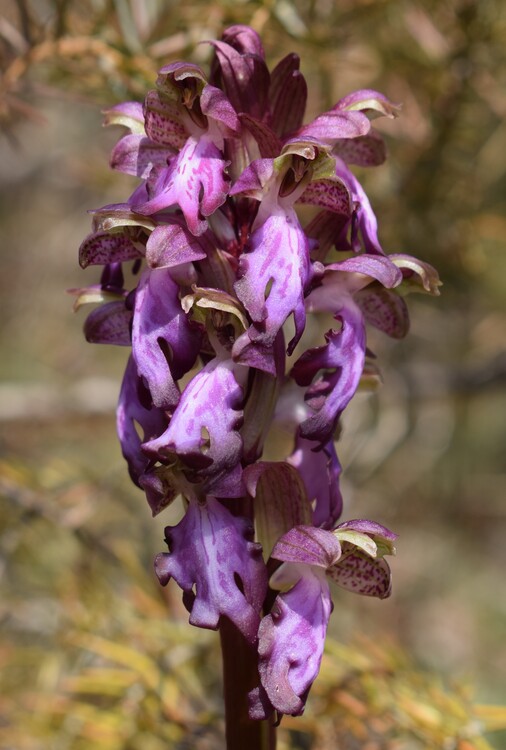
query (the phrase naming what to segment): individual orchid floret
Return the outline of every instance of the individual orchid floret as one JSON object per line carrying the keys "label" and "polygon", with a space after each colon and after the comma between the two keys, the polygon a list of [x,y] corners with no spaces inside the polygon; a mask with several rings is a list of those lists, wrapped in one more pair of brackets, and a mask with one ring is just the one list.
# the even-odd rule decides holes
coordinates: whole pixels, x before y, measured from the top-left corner
{"label": "individual orchid floret", "polygon": [[179,136],[182,126],[187,137],[178,154],[168,162],[168,166],[154,167],[149,174],[147,184],[148,200],[136,205],[138,213],[151,215],[177,205],[182,211],[190,231],[195,235],[200,235],[208,228],[206,217],[212,215],[226,199],[229,189],[229,179],[226,173],[227,161],[223,156],[224,138],[238,136],[240,124],[234,109],[222,91],[206,82],[206,78],[199,67],[183,63],[173,63],[159,70],[158,90],[149,93],[144,108],[147,135],[156,143],[169,144],[174,143],[174,132]]}
{"label": "individual orchid floret", "polygon": [[267,575],[260,545],[253,542],[253,528],[246,519],[233,516],[219,501],[209,496],[204,503],[192,499],[181,522],[176,527],[167,527],[165,531],[169,552],[158,554],[155,563],[155,569],[161,583],[165,586],[172,577],[184,591],[183,600],[190,614],[190,623],[199,627],[218,629],[220,617],[226,617],[234,623],[249,643],[255,643],[260,619],[260,613],[267,587]]}
{"label": "individual orchid floret", "polygon": [[310,278],[309,243],[300,223],[293,205],[304,190],[310,176],[304,160],[288,155],[277,160],[264,159],[255,162],[247,169],[231,191],[232,195],[243,194],[261,200],[248,246],[239,259],[238,279],[235,285],[235,291],[249,313],[253,323],[247,333],[236,345],[234,355],[242,361],[247,361],[244,350],[249,346],[271,349],[278,333],[289,316],[294,314],[295,334],[287,349],[291,353],[302,334],[305,326],[304,292]]}
{"label": "individual orchid floret", "polygon": [[[332,438],[341,414],[357,390],[364,367],[366,351],[365,319],[353,296],[375,281],[388,288],[398,285],[402,280],[402,275],[396,265],[385,257],[363,255],[326,266],[319,285],[308,295],[306,303],[310,310],[333,312],[341,326],[339,330],[330,330],[325,334],[326,346],[310,349],[303,353],[290,373],[299,386],[309,386],[304,399],[313,412],[300,426],[301,437],[312,440],[318,440],[322,445]],[[314,378],[321,370],[321,376]],[[378,315],[377,324],[381,322]]]}
{"label": "individual orchid floret", "polygon": [[[320,669],[327,627],[332,608],[328,578],[332,579],[343,587],[361,594],[383,598],[390,594],[390,570],[381,555],[394,552],[392,543],[397,536],[374,521],[347,521],[332,532],[308,526],[297,526],[284,535],[274,547],[270,557],[284,562],[271,577],[270,586],[280,591],[270,612],[262,621],[259,630],[259,670],[262,687],[273,709],[282,714],[300,715],[303,711],[309,690]],[[258,711],[258,704],[253,704],[252,711]]]}

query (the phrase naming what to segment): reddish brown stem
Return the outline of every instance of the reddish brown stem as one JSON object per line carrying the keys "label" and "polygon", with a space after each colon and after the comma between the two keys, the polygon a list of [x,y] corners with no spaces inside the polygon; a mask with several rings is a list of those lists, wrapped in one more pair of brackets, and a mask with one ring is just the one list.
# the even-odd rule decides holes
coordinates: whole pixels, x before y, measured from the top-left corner
{"label": "reddish brown stem", "polygon": [[263,721],[252,721],[248,715],[248,692],[258,684],[257,658],[256,650],[247,643],[242,635],[230,621],[223,617],[220,626],[220,633],[223,661],[224,691],[226,731],[226,750],[275,750],[276,744],[276,730],[272,719]]}

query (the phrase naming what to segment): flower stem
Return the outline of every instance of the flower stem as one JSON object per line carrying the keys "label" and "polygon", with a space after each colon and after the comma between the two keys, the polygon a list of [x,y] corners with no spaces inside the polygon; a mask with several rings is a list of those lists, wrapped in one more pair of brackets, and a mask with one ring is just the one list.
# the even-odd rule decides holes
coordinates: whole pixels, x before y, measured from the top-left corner
{"label": "flower stem", "polygon": [[257,658],[255,649],[248,644],[233,623],[223,617],[220,626],[220,635],[222,648],[226,733],[226,750],[275,750],[276,744],[276,730],[272,719],[261,721],[251,720],[248,715],[248,692],[258,684]]}

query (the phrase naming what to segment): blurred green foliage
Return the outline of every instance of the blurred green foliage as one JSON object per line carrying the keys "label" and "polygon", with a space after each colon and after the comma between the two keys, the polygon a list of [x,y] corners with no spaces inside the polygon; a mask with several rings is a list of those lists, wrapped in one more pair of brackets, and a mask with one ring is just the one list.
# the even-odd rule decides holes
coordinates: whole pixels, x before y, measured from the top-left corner
{"label": "blurred green foliage", "polygon": [[380,603],[337,597],[328,652],[303,719],[283,721],[279,748],[394,750],[489,748],[483,730],[496,748],[505,747],[505,712],[500,706],[506,663],[504,636],[504,463],[506,396],[506,253],[506,5],[500,0],[269,0],[262,1],[88,0],[4,0],[0,10],[0,80],[2,273],[0,277],[0,379],[1,605],[0,749],[17,750],[218,748],[223,745],[217,636],[189,628],[176,590],[161,590],[151,574],[152,555],[161,549],[162,527],[178,518],[151,519],[141,494],[130,486],[114,435],[113,410],[125,353],[89,347],[82,340],[62,289],[92,283],[93,276],[77,269],[77,247],[88,229],[87,208],[122,199],[131,182],[108,171],[106,154],[116,135],[100,130],[99,108],[128,98],[142,99],[161,65],[179,57],[206,64],[211,50],[199,42],[219,36],[224,26],[245,22],[261,33],[271,63],[296,50],[310,86],[309,115],[328,107],[351,89],[373,87],[404,104],[401,118],[381,126],[389,144],[389,161],[378,170],[358,170],[380,219],[380,235],[387,252],[409,252],[436,265],[445,283],[440,300],[413,300],[411,336],[399,345],[373,335],[370,346],[381,355],[385,385],[376,396],[359,398],[347,415],[342,443],[347,517],[374,517],[400,532],[392,600]]}

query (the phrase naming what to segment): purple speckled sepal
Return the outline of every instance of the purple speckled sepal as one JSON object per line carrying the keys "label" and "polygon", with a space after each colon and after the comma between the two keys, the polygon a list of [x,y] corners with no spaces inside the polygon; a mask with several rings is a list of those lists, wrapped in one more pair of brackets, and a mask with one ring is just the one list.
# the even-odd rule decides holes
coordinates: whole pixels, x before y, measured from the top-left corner
{"label": "purple speckled sepal", "polygon": [[290,345],[291,350],[302,334],[305,324],[304,289],[309,273],[309,250],[308,241],[292,208],[285,211],[280,209],[268,218],[253,234],[250,241],[249,251],[240,257],[239,278],[235,285],[237,295],[248,311],[254,323],[248,332],[251,341],[265,346],[271,346],[279,330],[289,316],[293,313],[295,322],[295,336]]}

